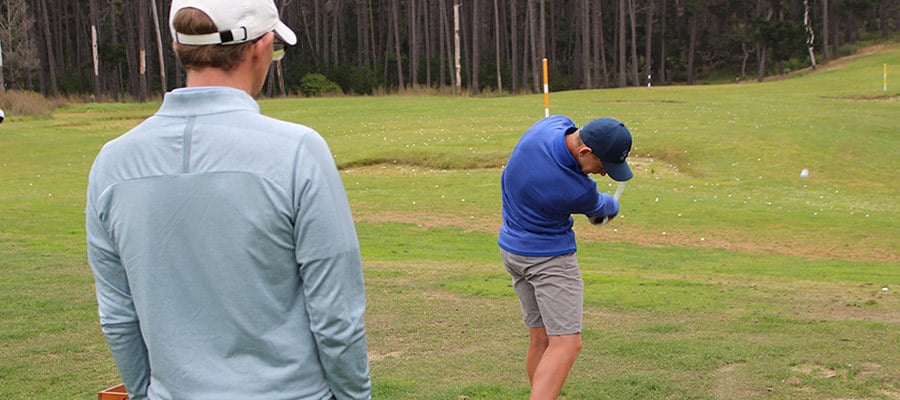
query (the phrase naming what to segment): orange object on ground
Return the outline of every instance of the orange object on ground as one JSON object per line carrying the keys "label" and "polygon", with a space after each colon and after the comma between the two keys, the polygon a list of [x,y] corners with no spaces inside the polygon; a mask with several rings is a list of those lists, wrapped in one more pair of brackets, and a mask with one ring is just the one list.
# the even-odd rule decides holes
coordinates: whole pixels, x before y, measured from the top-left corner
{"label": "orange object on ground", "polygon": [[124,384],[119,384],[119,385],[112,387],[106,389],[98,393],[98,400],[127,400],[128,398],[127,392]]}

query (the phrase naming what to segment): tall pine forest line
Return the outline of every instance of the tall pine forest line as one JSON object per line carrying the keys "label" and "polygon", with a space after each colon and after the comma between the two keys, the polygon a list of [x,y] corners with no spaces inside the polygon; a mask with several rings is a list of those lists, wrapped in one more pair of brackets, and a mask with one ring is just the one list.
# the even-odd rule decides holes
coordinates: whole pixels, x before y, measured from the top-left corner
{"label": "tall pine forest line", "polygon": [[[424,89],[471,95],[486,93],[531,93],[542,91],[542,59],[548,59],[551,89],[558,90],[700,83],[707,81],[757,80],[807,67],[816,67],[848,53],[856,44],[894,41],[900,24],[900,0],[274,0],[284,21],[298,34],[298,45],[288,49],[287,58],[272,65],[264,95],[317,95],[324,91],[364,95]],[[168,22],[171,0],[0,0],[0,47],[2,51],[1,88],[39,92],[45,96],[77,95],[112,101],[147,100],[184,84],[184,72],[173,56]]]}

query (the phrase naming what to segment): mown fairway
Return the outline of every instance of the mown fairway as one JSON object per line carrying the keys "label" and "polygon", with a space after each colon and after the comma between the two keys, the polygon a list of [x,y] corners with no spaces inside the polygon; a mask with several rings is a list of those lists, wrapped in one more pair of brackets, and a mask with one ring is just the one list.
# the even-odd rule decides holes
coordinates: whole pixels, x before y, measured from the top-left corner
{"label": "mown fairway", "polygon": [[[637,88],[551,93],[551,112],[568,115],[580,125],[598,116],[616,117],[628,124],[636,140],[631,159],[636,175],[622,194],[622,216],[601,229],[576,216],[579,257],[586,284],[584,348],[563,391],[565,399],[900,399],[900,208],[897,204],[900,157],[900,74],[892,73],[887,93],[882,91],[882,64],[900,72],[900,46],[893,45],[784,80],[715,86]],[[263,113],[311,126],[326,136],[342,173],[357,223],[365,266],[368,300],[367,324],[375,399],[524,399],[528,392],[523,362],[528,335],[496,246],[500,204],[499,179],[502,166],[521,133],[544,114],[542,95],[486,98],[412,97],[261,100]],[[8,116],[0,134],[0,399],[87,399],[119,380],[97,321],[93,284],[84,249],[83,208],[87,171],[100,146],[152,114],[159,103],[80,105],[57,111],[51,119]],[[598,177],[601,191],[613,192],[611,181]],[[805,180],[798,175],[804,167],[811,172]]]}

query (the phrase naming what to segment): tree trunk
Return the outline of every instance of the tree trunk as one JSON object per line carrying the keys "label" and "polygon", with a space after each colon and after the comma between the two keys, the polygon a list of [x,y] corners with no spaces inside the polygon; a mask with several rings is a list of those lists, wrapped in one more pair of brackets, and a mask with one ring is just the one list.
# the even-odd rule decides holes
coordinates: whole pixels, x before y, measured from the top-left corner
{"label": "tree trunk", "polygon": [[409,40],[409,71],[410,83],[413,87],[418,84],[419,48],[419,32],[418,25],[417,0],[409,0],[408,4],[409,24],[409,30],[408,34]]}
{"label": "tree trunk", "polygon": [[[368,69],[369,65],[368,53],[368,34],[369,28],[367,15],[369,14],[367,10],[368,4],[367,0],[356,0],[354,7],[356,20],[356,68]],[[282,11],[279,15],[283,15]]]}
{"label": "tree trunk", "polygon": [[371,60],[370,65],[377,65],[379,55],[383,55],[384,52],[378,51],[377,45],[383,41],[375,41],[375,29],[374,10],[371,3],[371,0],[366,0],[367,15],[368,27],[368,37],[369,49],[371,52]]}
{"label": "tree trunk", "polygon": [[344,42],[344,33],[346,24],[344,14],[343,0],[332,0],[332,6],[331,13],[332,17],[331,30],[331,50],[330,52],[332,64],[336,66],[341,62],[341,49]]}
{"label": "tree trunk", "polygon": [[879,25],[881,33],[881,39],[885,41],[889,39],[891,31],[889,23],[892,19],[890,15],[892,9],[897,11],[897,3],[894,1],[885,1],[883,0],[878,3]]}
{"label": "tree trunk", "polygon": [[591,78],[592,62],[590,55],[591,53],[590,39],[591,41],[590,18],[590,0],[582,0],[581,3],[581,35],[582,41],[581,45],[582,63],[582,88],[589,89],[593,87]]}
{"label": "tree trunk", "polygon": [[[757,48],[757,81],[761,83],[764,79],[765,73],[765,68],[768,49],[766,41],[764,39],[760,38],[757,43],[756,50]],[[761,0],[757,0],[756,9],[757,15],[762,15],[762,4]],[[771,10],[765,19],[768,21],[771,19]]]}
{"label": "tree trunk", "polygon": [[124,33],[124,41],[126,64],[125,68],[122,72],[125,76],[122,83],[124,90],[134,99],[139,99],[140,95],[139,66],[138,41],[135,37],[138,24],[134,19],[135,15],[135,8],[133,4],[133,0],[123,0],[119,11],[123,17]]}
{"label": "tree trunk", "polygon": [[840,58],[840,48],[841,44],[840,33],[840,23],[839,18],[834,18],[831,23],[832,39],[832,52],[833,58]]}
{"label": "tree trunk", "polygon": [[813,30],[812,25],[809,20],[809,7],[808,0],[803,0],[804,8],[804,23],[807,34],[807,38],[806,42],[808,50],[810,57],[812,67],[815,71],[816,67],[816,60],[814,52],[814,45],[815,35]]}
{"label": "tree trunk", "polygon": [[500,23],[499,10],[500,10],[498,2],[500,0],[494,0],[494,23],[495,27],[494,31],[495,37],[495,58],[497,81],[497,91],[502,94],[501,56],[500,35]]}
{"label": "tree trunk", "polygon": [[[67,35],[63,33],[69,32],[67,23],[71,20],[69,7],[64,3],[54,0],[49,1],[50,9],[55,11],[50,12],[50,31],[53,42],[52,46],[57,64],[55,67],[58,74],[64,75],[69,72],[66,66],[67,60],[63,53],[65,47],[67,47],[63,40]],[[58,82],[61,76],[57,76]]]}
{"label": "tree trunk", "polygon": [[691,16],[689,24],[690,24],[689,48],[688,53],[687,78],[687,85],[694,85],[694,68],[696,47],[698,19],[699,19],[696,13]]}
{"label": "tree trunk", "polygon": [[52,46],[52,38],[49,27],[50,27],[48,15],[50,12],[47,7],[47,0],[40,0],[41,12],[43,19],[44,40],[46,48],[48,73],[50,84],[50,92],[54,98],[58,98],[59,94],[57,80],[57,76],[56,63],[54,53]]}
{"label": "tree trunk", "polygon": [[829,0],[822,0],[822,10],[823,22],[822,26],[823,30],[822,32],[823,44],[823,52],[824,62],[827,63],[830,61],[829,34]]}
{"label": "tree trunk", "polygon": [[628,0],[630,17],[631,47],[631,66],[632,84],[635,86],[639,86],[640,82],[638,70],[639,62],[637,55],[637,46],[636,23],[636,11],[635,0]]}
{"label": "tree trunk", "polygon": [[654,0],[647,0],[645,44],[645,58],[646,84],[649,88],[651,84],[652,64],[652,45],[653,23]]}
{"label": "tree trunk", "polygon": [[282,61],[280,60],[275,62],[275,70],[278,80],[278,86],[280,90],[280,94],[282,97],[287,96],[286,88],[285,85],[282,65]]}
{"label": "tree trunk", "polygon": [[400,26],[399,19],[400,21],[399,12],[399,0],[391,0],[391,16],[393,31],[394,48],[396,60],[398,87],[401,90],[406,87],[404,80],[402,56],[400,46],[400,34],[399,30]]}
{"label": "tree trunk", "polygon": [[760,42],[757,46],[757,58],[758,62],[757,79],[758,82],[763,82],[765,74],[765,67],[767,55],[767,47],[764,42]]}
{"label": "tree trunk", "polygon": [[595,37],[594,42],[594,59],[600,59],[600,66],[595,68],[595,76],[602,77],[603,87],[610,87],[609,77],[609,73],[607,65],[606,49],[603,26],[602,0],[592,0],[596,5],[596,15],[594,19],[594,24],[593,33]]}
{"label": "tree trunk", "polygon": [[164,57],[164,46],[161,37],[159,18],[157,7],[156,0],[151,0],[152,14],[154,22],[155,36],[157,44],[158,52],[160,79],[160,89],[164,94],[167,90],[166,71]]}
{"label": "tree trunk", "polygon": [[518,38],[519,36],[517,28],[518,24],[517,11],[517,4],[516,0],[510,0],[510,31],[511,69],[512,91],[514,93],[518,93],[519,89],[518,52]]}
{"label": "tree trunk", "polygon": [[[314,0],[314,13],[313,18],[314,22],[313,27],[313,38],[315,46],[314,51],[316,56],[317,64],[319,60],[323,60],[323,47],[322,43],[325,39],[321,33],[324,28],[320,27],[324,24],[321,21],[321,17],[323,13],[320,6],[320,0]],[[324,61],[327,65],[327,60]]]}
{"label": "tree trunk", "polygon": [[546,47],[547,43],[546,30],[546,21],[545,0],[539,0],[540,34],[539,39],[539,52],[536,58],[536,64],[542,63],[542,59],[547,57],[547,51]]}
{"label": "tree trunk", "polygon": [[[469,25],[469,20],[465,19],[472,13],[467,13],[466,6],[470,2],[464,2],[460,0],[459,5],[460,14],[459,21],[461,29],[460,30],[460,52],[461,60],[460,71],[464,71],[471,67],[472,62],[471,45],[471,29],[466,29]],[[467,82],[465,86],[468,90],[472,88],[472,76],[471,70],[466,74]]]}
{"label": "tree trunk", "polygon": [[669,0],[661,0],[662,6],[660,17],[661,21],[660,32],[660,53],[658,73],[659,77],[658,81],[662,83],[666,82],[666,59],[667,55],[666,42],[666,6]]}
{"label": "tree trunk", "polygon": [[480,81],[479,77],[480,71],[480,33],[481,29],[480,16],[479,10],[480,6],[480,2],[472,2],[472,39],[471,43],[472,53],[471,91],[477,95],[480,91]]}
{"label": "tree trunk", "polygon": [[[121,95],[123,95],[123,87],[122,68],[121,64],[116,64],[105,70],[104,75],[106,78],[106,82],[102,85],[107,88],[107,91],[112,94],[114,101],[118,101]],[[118,32],[119,19],[114,17],[109,18],[110,24],[110,32]],[[112,34],[110,36],[112,46],[116,47],[120,45],[120,35]],[[114,15],[120,11],[116,7],[112,11]]]}
{"label": "tree trunk", "polygon": [[335,4],[338,0],[329,0],[324,3],[324,9],[322,15],[323,58],[325,61],[325,65],[333,66],[336,62],[334,55],[334,46],[336,38],[337,21],[337,13],[335,9]]}
{"label": "tree trunk", "polygon": [[626,56],[625,15],[626,5],[625,0],[619,0],[618,15],[618,73],[618,77],[619,87],[626,87]]}
{"label": "tree trunk", "polygon": [[93,75],[94,97],[95,101],[100,101],[101,95],[99,72],[100,65],[99,64],[98,43],[100,39],[99,33],[98,31],[100,26],[99,22],[99,9],[97,4],[97,0],[90,0],[89,4],[91,25],[92,43]]}
{"label": "tree trunk", "polygon": [[146,49],[147,37],[146,39],[147,25],[147,20],[146,4],[144,0],[137,0],[138,5],[137,9],[139,58],[139,82],[140,90],[139,99],[142,103],[147,100],[149,95],[147,74]]}
{"label": "tree trunk", "polygon": [[423,5],[421,8],[424,38],[425,59],[425,72],[426,76],[425,83],[427,87],[432,87],[432,62],[434,46],[434,33],[432,28],[433,22],[433,15],[430,10],[433,8],[428,3],[429,0],[423,0]]}
{"label": "tree trunk", "polygon": [[537,40],[537,19],[535,7],[535,0],[528,0],[527,5],[527,15],[529,26],[529,34],[528,34],[530,45],[530,59],[526,57],[529,61],[528,63],[531,67],[531,74],[533,83],[532,90],[536,91],[541,87],[540,76],[541,61],[538,55]]}
{"label": "tree trunk", "polygon": [[[3,74],[3,58],[2,43],[1,43],[0,44],[0,94],[5,93],[5,82]],[[0,42],[1,42],[3,41],[1,39]]]}
{"label": "tree trunk", "polygon": [[457,95],[461,94],[461,80],[460,47],[460,33],[459,10],[460,6],[459,0],[454,0],[454,59],[455,79],[454,79]]}
{"label": "tree trunk", "polygon": [[[446,71],[447,63],[451,55],[450,46],[449,25],[447,17],[446,6],[445,0],[438,0],[439,16],[439,72],[440,86],[446,85],[447,81]],[[451,78],[451,86],[455,87],[455,85]]]}
{"label": "tree trunk", "polygon": [[750,55],[750,51],[746,48],[746,44],[742,41],[741,46],[742,44],[743,57],[742,61],[740,77],[739,79],[743,79],[743,78],[746,74],[746,67],[747,59],[748,61]]}
{"label": "tree trunk", "polygon": [[312,17],[313,21],[312,25],[309,21],[310,17],[309,12],[306,6],[301,6],[299,11],[302,22],[301,25],[304,30],[308,48],[313,54],[316,61],[319,57],[317,47],[318,35],[316,34],[315,29],[311,32],[310,27],[315,25],[317,16],[313,15]]}

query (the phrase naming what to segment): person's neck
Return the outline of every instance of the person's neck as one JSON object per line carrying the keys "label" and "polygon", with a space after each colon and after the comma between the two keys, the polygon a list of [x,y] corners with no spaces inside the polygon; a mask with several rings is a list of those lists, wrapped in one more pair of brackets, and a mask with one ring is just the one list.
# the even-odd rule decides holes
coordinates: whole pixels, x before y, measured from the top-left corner
{"label": "person's neck", "polygon": [[580,146],[579,136],[578,138],[579,131],[576,131],[565,135],[565,142],[567,149],[574,158],[578,159],[578,150]]}
{"label": "person's neck", "polygon": [[252,92],[252,80],[244,76],[241,70],[225,71],[221,69],[208,67],[203,68],[187,70],[186,87],[221,86],[230,87],[241,90],[245,92],[252,97],[255,95]]}

